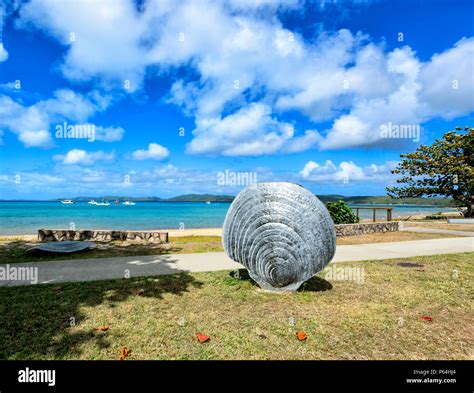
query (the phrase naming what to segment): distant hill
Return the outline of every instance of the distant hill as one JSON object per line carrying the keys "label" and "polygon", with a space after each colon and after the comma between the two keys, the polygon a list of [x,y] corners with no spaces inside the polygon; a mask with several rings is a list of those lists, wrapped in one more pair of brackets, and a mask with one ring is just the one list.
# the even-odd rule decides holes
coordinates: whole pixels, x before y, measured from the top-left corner
{"label": "distant hill", "polygon": [[59,198],[54,201],[59,201],[65,199],[72,199],[77,202],[87,202],[91,200],[100,201],[104,200],[108,202],[118,200],[122,202],[127,200],[131,201],[152,202],[156,202],[163,201],[163,199],[158,197],[141,197],[121,196],[81,196],[73,198]]}
{"label": "distant hill", "polygon": [[206,201],[215,202],[232,202],[235,196],[225,195],[197,194],[188,194],[186,195],[181,195],[166,199],[167,198],[153,197],[142,197],[120,196],[82,196],[71,198],[62,198],[54,199],[54,201],[59,201],[65,199],[71,199],[77,202],[87,202],[91,200],[102,201],[102,200],[111,202],[117,200],[121,202],[128,200],[128,201],[141,202],[208,202]]}
{"label": "distant hill", "polygon": [[[345,196],[334,194],[316,196],[324,203],[342,200],[349,204],[391,204],[396,205],[400,204],[409,205],[423,205],[446,206],[456,206],[455,200],[447,198],[415,198],[393,199],[387,196]],[[90,197],[83,196],[72,198],[68,198],[78,202],[86,202],[92,200],[100,201],[107,200],[111,202],[117,200],[121,202],[128,200],[138,202],[228,202],[232,202],[235,196],[227,195],[199,194],[188,194],[176,196],[171,198],[149,197],[113,196],[100,196]],[[55,199],[56,202],[66,198]]]}

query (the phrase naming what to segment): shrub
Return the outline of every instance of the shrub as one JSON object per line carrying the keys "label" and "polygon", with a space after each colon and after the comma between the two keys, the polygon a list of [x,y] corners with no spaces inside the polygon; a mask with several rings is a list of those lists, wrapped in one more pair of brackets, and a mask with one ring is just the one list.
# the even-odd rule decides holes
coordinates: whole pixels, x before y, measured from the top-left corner
{"label": "shrub", "polygon": [[442,212],[438,212],[431,215],[427,215],[426,214],[425,219],[430,220],[441,220],[446,219],[446,217],[442,215]]}
{"label": "shrub", "polygon": [[353,213],[351,207],[347,206],[345,202],[341,200],[334,202],[327,202],[326,206],[335,224],[345,224],[358,223],[360,219]]}

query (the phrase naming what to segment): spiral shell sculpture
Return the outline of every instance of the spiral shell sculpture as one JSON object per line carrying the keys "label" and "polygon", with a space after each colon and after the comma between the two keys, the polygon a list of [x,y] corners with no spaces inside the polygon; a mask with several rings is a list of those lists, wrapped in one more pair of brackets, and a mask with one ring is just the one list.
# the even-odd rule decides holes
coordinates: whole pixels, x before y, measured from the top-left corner
{"label": "spiral shell sculpture", "polygon": [[336,241],[334,224],[324,204],[310,192],[301,186],[291,183],[276,182],[272,183],[260,183],[249,186],[237,196],[231,205],[226,216],[223,229],[223,245],[226,252],[231,259],[245,266],[250,276],[262,289],[274,291],[296,291],[302,283],[324,268],[334,256]]}

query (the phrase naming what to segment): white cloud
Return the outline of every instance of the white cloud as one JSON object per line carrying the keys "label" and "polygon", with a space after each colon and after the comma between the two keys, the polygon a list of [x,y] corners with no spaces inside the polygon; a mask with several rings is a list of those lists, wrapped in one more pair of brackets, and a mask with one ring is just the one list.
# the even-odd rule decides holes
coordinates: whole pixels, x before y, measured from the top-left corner
{"label": "white cloud", "polygon": [[197,127],[193,132],[194,138],[188,146],[187,151],[193,154],[221,154],[231,156],[270,154],[280,150],[285,140],[290,138],[291,125],[279,122],[271,117],[270,108],[262,103],[254,103],[247,107],[242,108],[237,112],[222,118],[218,117],[212,118],[201,118],[197,120]]}
{"label": "white cloud", "polygon": [[[429,62],[422,62],[409,46],[387,52],[383,44],[372,43],[369,36],[344,29],[333,33],[321,32],[313,40],[286,29],[280,19],[279,10],[299,12],[303,8],[304,1],[230,0],[226,2],[202,1],[150,1],[137,8],[132,0],[109,0],[62,2],[51,0],[32,0],[21,7],[18,27],[32,25],[47,32],[67,47],[61,69],[65,77],[75,81],[94,81],[106,89],[117,88],[123,90],[124,81],[131,81],[131,92],[140,89],[148,69],[162,74],[183,67],[191,67],[186,79],[174,81],[165,102],[177,104],[189,115],[194,116],[196,125],[188,151],[193,154],[254,155],[304,151],[318,145],[324,149],[338,149],[365,146],[398,145],[400,141],[383,139],[380,135],[380,124],[419,124],[436,117],[450,118],[468,114],[474,110],[472,69],[474,38],[467,38],[456,43],[454,47],[436,55]],[[294,136],[285,135],[282,117],[289,111],[298,112],[314,122],[331,121],[332,125],[327,130],[296,131]],[[451,87],[454,80],[458,80],[458,90]],[[224,137],[228,128],[230,136],[229,140]],[[72,31],[75,35],[72,42],[69,36]]]}
{"label": "white cloud", "polygon": [[463,39],[457,42],[454,47],[439,54],[435,54],[430,61],[422,66],[420,80],[422,87],[420,90],[420,96],[422,101],[427,107],[427,111],[430,116],[440,116],[446,119],[450,119],[470,113],[474,110],[474,38]]}
{"label": "white cloud", "polygon": [[[408,47],[396,49],[379,60],[386,63],[384,74],[388,78],[386,96],[375,94],[371,99],[365,91],[359,91],[352,102],[349,113],[335,119],[331,129],[327,130],[325,138],[319,145],[324,149],[339,149],[363,146],[397,146],[401,141],[396,139],[388,141],[381,136],[381,125],[392,123],[401,126],[417,126],[434,117],[449,119],[471,113],[474,109],[474,78],[473,73],[474,39],[461,39],[452,49],[433,56],[431,60],[425,63],[420,62],[413,51]],[[379,80],[372,85],[383,85],[372,70],[368,72],[362,86],[370,86],[369,79]]]}
{"label": "white cloud", "polygon": [[392,176],[390,171],[395,168],[397,162],[389,161],[381,165],[372,164],[367,166],[360,167],[351,161],[343,161],[336,165],[330,160],[321,165],[313,161],[309,161],[300,172],[301,178],[306,181],[313,182],[333,183],[344,182],[387,182]]}
{"label": "white cloud", "polygon": [[54,0],[34,0],[22,6],[20,10],[20,18],[16,23],[21,27],[25,27],[31,23],[46,30],[63,44],[69,46],[62,68],[64,75],[73,80],[83,80],[102,75],[107,78],[116,78],[122,85],[124,80],[129,80],[134,87],[143,78],[143,58],[140,48],[139,40],[143,35],[146,24],[141,25],[133,2],[125,0],[110,1],[106,0],[90,2],[86,1],[58,2]]}
{"label": "white cloud", "polygon": [[311,172],[312,171],[320,166],[319,165],[313,161],[308,161],[305,166],[300,172],[300,173],[303,178],[307,178]]}
{"label": "white cloud", "polygon": [[145,160],[149,159],[156,160],[163,160],[169,157],[169,151],[167,148],[155,143],[151,143],[148,145],[148,149],[145,150],[141,149],[134,151],[132,154],[133,159],[138,160]]}
{"label": "white cloud", "polygon": [[37,103],[35,104],[35,108],[46,113],[63,117],[77,121],[83,121],[93,115],[97,108],[94,102],[87,98],[68,89],[59,89],[54,92],[54,97]]}
{"label": "white cloud", "polygon": [[122,140],[125,131],[123,128],[119,127],[103,127],[97,126],[99,127],[95,127],[95,140],[107,142],[114,142]]}
{"label": "white cloud", "polygon": [[9,97],[0,95],[0,129],[8,129],[17,134],[20,141],[27,147],[48,147],[52,145],[51,135],[48,131],[49,123],[48,115],[34,106],[29,107],[25,107],[15,102]]}
{"label": "white cloud", "polygon": [[320,137],[316,132],[309,130],[302,137],[295,137],[293,126],[289,123],[281,122],[272,116],[270,107],[262,103],[253,103],[247,107],[243,107],[238,111],[223,118],[218,117],[212,118],[199,118],[196,123],[197,127],[193,132],[194,138],[187,146],[187,152],[194,154],[221,154],[227,156],[256,156],[264,154],[273,154],[281,151],[294,152],[302,151],[315,146]]}
{"label": "white cloud", "polygon": [[[0,189],[4,195],[16,195],[20,198],[25,198],[28,194],[35,198],[72,197],[82,195],[89,195],[94,196],[116,194],[128,196],[133,189],[133,195],[174,196],[180,194],[209,192],[216,193],[216,173],[212,171],[194,170],[179,168],[170,164],[160,165],[150,169],[124,172],[114,165],[92,166],[84,165],[82,161],[75,164],[54,166],[48,173],[28,172],[18,172],[6,174],[0,173]],[[15,183],[16,175],[20,175],[21,179],[20,185]],[[234,193],[235,189],[226,189],[220,192]],[[130,176],[124,181],[125,175]],[[84,158],[87,155],[79,155]]]}
{"label": "white cloud", "polygon": [[306,130],[304,135],[292,139],[287,143],[285,145],[283,151],[287,153],[295,153],[305,151],[316,147],[321,140],[321,136],[317,131],[313,130]]}
{"label": "white cloud", "polygon": [[[336,118],[333,123],[332,128],[328,130],[325,138],[319,145],[324,149],[338,149],[362,146],[375,146],[381,142],[399,144],[400,140],[390,141],[383,138],[381,132],[381,125],[389,123],[404,125],[417,125],[426,118],[421,114],[418,94],[421,87],[417,81],[420,65],[419,61],[414,57],[414,53],[408,46],[401,49],[396,49],[383,59],[386,64],[386,77],[390,79],[394,88],[382,95],[378,94],[369,99],[363,95],[356,95],[353,101],[349,113]],[[364,83],[368,84],[368,78]]]}
{"label": "white cloud", "polygon": [[79,149],[72,149],[64,155],[54,155],[53,159],[62,163],[66,165],[92,165],[98,161],[113,161],[115,158],[115,152],[108,153],[102,152],[104,151],[89,152]]}
{"label": "white cloud", "polygon": [[8,58],[8,53],[5,48],[2,41],[1,43],[0,41],[0,63],[6,61]]}
{"label": "white cloud", "polygon": [[4,1],[0,2],[0,63],[6,61],[8,58],[8,53],[4,46],[4,45],[1,39],[3,32],[4,23],[7,17],[14,12],[19,5],[19,0],[11,0],[6,2]]}
{"label": "white cloud", "polygon": [[233,9],[242,11],[243,10],[248,10],[255,11],[256,9],[263,8],[277,9],[280,8],[295,8],[303,2],[299,0],[229,0],[229,4]]}
{"label": "white cloud", "polygon": [[[27,147],[41,147],[48,148],[54,145],[50,131],[51,127],[60,123],[64,120],[68,120],[79,123],[84,122],[96,113],[105,109],[110,101],[110,98],[101,95],[95,91],[87,95],[82,95],[66,89],[55,90],[52,98],[39,101],[29,107],[19,101],[15,101],[8,96],[0,94],[0,130],[6,129],[18,135],[18,139]],[[123,136],[124,130],[121,128],[103,127],[97,126],[96,131],[96,139],[108,142],[119,141]]]}

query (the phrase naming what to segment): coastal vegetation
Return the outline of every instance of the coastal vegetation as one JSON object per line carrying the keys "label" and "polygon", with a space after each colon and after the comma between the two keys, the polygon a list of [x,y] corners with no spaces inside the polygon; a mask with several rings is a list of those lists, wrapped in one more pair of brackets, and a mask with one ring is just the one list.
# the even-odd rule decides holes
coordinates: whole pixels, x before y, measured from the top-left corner
{"label": "coastal vegetation", "polygon": [[400,154],[401,159],[396,169],[391,172],[402,176],[396,180],[401,186],[387,188],[389,195],[396,198],[445,196],[450,198],[465,209],[463,213],[465,217],[474,217],[474,128],[466,127],[458,127],[454,130],[448,132],[430,146],[424,145],[419,146],[414,153]]}
{"label": "coastal vegetation", "polygon": [[[0,288],[0,359],[117,359],[123,346],[132,350],[126,359],[470,359],[470,344],[474,338],[470,291],[474,276],[473,253],[465,253],[424,257],[344,263],[364,270],[364,285],[352,281],[328,279],[325,270],[307,282],[296,294],[288,293],[277,295],[260,291],[242,269],[236,279],[235,272],[225,271],[99,281]],[[197,331],[210,337],[210,341],[201,345],[196,338]],[[294,336],[297,331],[305,332],[307,339],[301,342]],[[406,262],[419,264],[411,267]]]}
{"label": "coastal vegetation", "polygon": [[326,207],[328,210],[335,225],[336,224],[350,224],[359,222],[359,218],[355,215],[350,207],[346,205],[345,201],[339,200],[340,201],[326,203]]}

